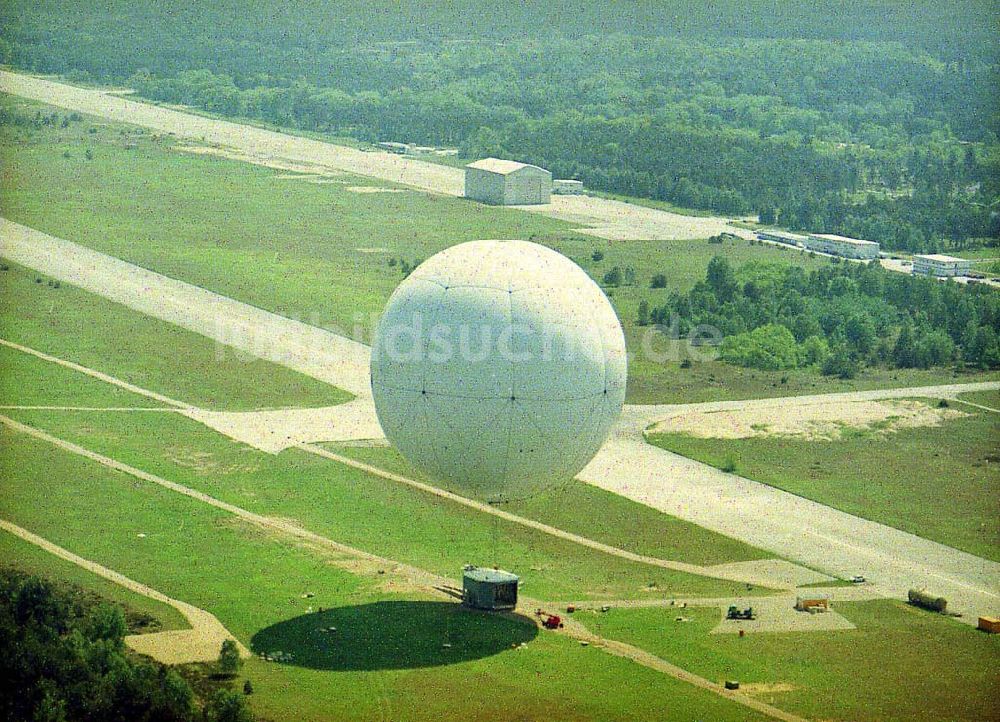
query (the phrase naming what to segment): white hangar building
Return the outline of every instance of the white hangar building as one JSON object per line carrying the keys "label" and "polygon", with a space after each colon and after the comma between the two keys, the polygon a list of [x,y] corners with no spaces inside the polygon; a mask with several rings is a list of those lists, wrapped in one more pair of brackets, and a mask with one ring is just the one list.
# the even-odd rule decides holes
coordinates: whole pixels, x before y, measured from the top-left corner
{"label": "white hangar building", "polygon": [[465,169],[465,196],[470,199],[494,205],[532,205],[549,203],[552,189],[552,176],[550,172],[537,166],[514,161],[490,158],[468,164]]}

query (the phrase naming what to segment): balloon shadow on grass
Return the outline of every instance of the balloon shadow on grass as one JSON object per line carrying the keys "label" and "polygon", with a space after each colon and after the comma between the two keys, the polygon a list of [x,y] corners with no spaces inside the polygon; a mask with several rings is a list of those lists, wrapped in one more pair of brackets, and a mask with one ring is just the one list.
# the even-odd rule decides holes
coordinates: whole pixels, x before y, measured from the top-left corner
{"label": "balloon shadow on grass", "polygon": [[521,615],[488,613],[470,610],[457,603],[418,601],[385,601],[363,605],[335,608],[291,618],[260,630],[250,641],[253,652],[282,663],[322,670],[360,671],[419,668],[452,664],[491,656],[533,639],[538,635],[538,628],[534,621]]}

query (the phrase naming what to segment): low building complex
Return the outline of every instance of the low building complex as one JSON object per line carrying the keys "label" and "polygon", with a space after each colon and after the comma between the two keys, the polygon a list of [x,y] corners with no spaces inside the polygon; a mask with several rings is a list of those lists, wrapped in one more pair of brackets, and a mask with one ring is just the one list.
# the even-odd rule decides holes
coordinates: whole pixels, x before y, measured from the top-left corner
{"label": "low building complex", "polygon": [[972,268],[972,261],[966,259],[940,254],[929,254],[925,255],[913,255],[912,270],[914,274],[943,277],[967,276]]}
{"label": "low building complex", "polygon": [[514,161],[490,158],[467,164],[465,172],[465,197],[474,200],[494,205],[536,205],[549,203],[552,190],[552,176],[550,172],[537,166]]}
{"label": "low building complex", "polygon": [[562,195],[580,195],[584,194],[584,186],[582,181],[571,179],[553,179],[552,193]]}
{"label": "low building complex", "polygon": [[805,240],[805,248],[809,250],[852,259],[863,260],[873,260],[879,257],[879,244],[876,242],[858,239],[832,234],[809,234]]}
{"label": "low building complex", "polygon": [[378,147],[382,150],[401,155],[407,154],[410,150],[410,146],[406,143],[394,142],[387,142],[379,142]]}
{"label": "low building complex", "polygon": [[796,247],[804,248],[807,240],[807,236],[784,231],[772,230],[760,231],[757,234],[757,240],[780,243]]}

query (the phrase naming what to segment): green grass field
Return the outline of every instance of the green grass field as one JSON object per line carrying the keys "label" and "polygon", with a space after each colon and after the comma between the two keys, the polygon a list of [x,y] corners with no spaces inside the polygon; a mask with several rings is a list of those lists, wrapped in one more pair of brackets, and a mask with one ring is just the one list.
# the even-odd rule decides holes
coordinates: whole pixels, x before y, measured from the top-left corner
{"label": "green grass field", "polygon": [[[0,404],[24,406],[67,406],[104,408],[109,407],[168,408],[158,401],[136,394],[73,370],[6,346],[0,346]],[[24,379],[30,379],[33,383],[27,386]]]}
{"label": "green grass field", "polygon": [[962,258],[972,259],[978,261],[987,261],[1000,259],[1000,249],[995,245],[972,249],[965,249],[957,251],[950,251],[948,255],[953,255]]}
{"label": "green grass field", "polygon": [[957,404],[952,405],[969,416],[944,420],[940,425],[883,432],[876,430],[845,429],[839,440],[809,440],[775,437],[758,437],[734,440],[702,439],[680,434],[651,434],[651,443],[723,469],[732,460],[737,473],[834,507],[993,560],[1000,560],[1000,512],[995,497],[1000,474],[996,460],[1000,415]]}
{"label": "green grass field", "polygon": [[[273,456],[236,443],[178,414],[113,413],[81,417],[60,412],[18,411],[10,415],[56,436],[260,514],[295,519],[313,531],[358,548],[457,579],[464,563],[496,564],[519,571],[524,594],[540,599],[627,598],[640,594],[662,596],[721,596],[738,593],[742,585],[630,562],[491,517],[427,493],[347,467],[294,448]],[[656,592],[643,591],[655,582]]]}
{"label": "green grass field", "polygon": [[[143,484],[23,435],[1,430],[0,440],[6,452],[0,457],[0,515],[71,550],[162,591],[209,610],[245,643],[264,632],[263,641],[287,640],[300,662],[309,660],[309,646],[295,646],[297,624],[309,605],[321,605],[359,626],[387,621],[378,603],[394,602],[402,613],[422,599],[420,593],[393,594],[380,588],[375,577],[361,577],[343,570],[336,556],[317,553],[249,528],[220,511],[156,486]],[[336,670],[250,660],[243,671],[256,687],[251,703],[264,718],[285,719],[293,709],[296,720],[369,719],[391,713],[392,719],[467,719],[499,704],[501,716],[513,719],[541,715],[549,719],[649,719],[666,706],[675,711],[677,719],[755,720],[731,703],[630,663],[578,645],[555,634],[540,635],[523,649],[465,646],[465,661],[449,660],[446,649],[426,650],[422,666],[374,671],[343,668]],[[471,628],[448,620],[455,608],[449,607],[446,613],[391,617],[396,629],[405,636],[411,626],[442,641]],[[523,630],[492,628],[492,639],[519,641],[525,638]],[[573,670],[572,681],[562,681],[556,694],[549,678],[554,670]],[[305,590],[315,592],[315,599],[300,599]],[[365,633],[355,625],[346,631],[355,635]],[[414,543],[432,544],[413,536]]]}
{"label": "green grass field", "polygon": [[[583,482],[574,480],[530,499],[509,502],[501,507],[505,511],[542,522],[622,549],[658,558],[680,560],[690,563],[708,565],[769,558],[774,555]],[[321,446],[344,456],[430,484],[428,478],[409,464],[392,447],[360,447],[328,443]]]}
{"label": "green grass field", "polygon": [[[611,289],[609,294],[624,324],[631,355],[628,400],[633,403],[675,402],[760,397],[953,381],[952,371],[895,372],[867,371],[852,383],[820,376],[815,372],[751,372],[697,356],[689,369],[679,368],[687,353],[653,357],[643,352],[643,330],[635,326],[639,300],[661,305],[671,291],[686,291],[704,275],[710,257],[722,253],[735,265],[750,260],[785,262],[815,268],[829,261],[771,246],[751,246],[743,241],[712,245],[704,241],[642,241],[613,243],[577,234],[572,224],[529,213],[419,192],[360,194],[346,190],[348,185],[387,186],[369,178],[344,176],[342,184],[278,178],[282,172],[211,156],[196,156],[171,150],[174,141],[90,118],[65,128],[0,128],[0,158],[4,160],[0,183],[5,217],[262,308],[353,335],[357,327],[368,342],[375,319],[402,275],[387,263],[392,256],[412,263],[458,242],[486,238],[524,238],[547,244],[568,255],[599,281],[614,265],[636,269],[635,287]],[[667,275],[667,289],[648,289],[650,277],[658,272]],[[4,96],[8,106],[53,110]],[[601,262],[590,260],[598,247],[606,254]],[[375,254],[357,249],[385,249]],[[94,159],[83,157],[89,147]]]}
{"label": "green grass field", "polygon": [[958,395],[958,399],[985,406],[995,409],[1000,409],[1000,391],[984,391],[980,392],[971,392]]}
{"label": "green grass field", "polygon": [[[278,365],[236,352],[201,335],[139,313],[63,282],[58,288],[35,281],[42,276],[20,266],[8,264],[10,270],[0,273],[4,303],[0,307],[0,338],[94,369],[141,387],[192,404],[212,409],[239,410],[259,408],[332,405],[352,398],[349,393]],[[94,388],[107,405],[121,405],[113,399],[121,394],[111,386],[42,360],[29,361],[18,352],[0,348],[0,391],[15,404],[58,404],[61,397]],[[42,369],[53,380],[75,378],[74,383],[40,383],[26,391],[17,373],[27,363]],[[142,398],[137,405],[159,406],[154,400]]]}
{"label": "green grass field", "polygon": [[[683,615],[692,621],[675,623],[676,609],[613,609],[606,614],[578,615],[579,620],[603,636],[635,644],[714,681],[735,679],[755,697],[813,719],[859,722],[867,720],[982,720],[994,718],[997,687],[996,666],[1000,658],[1000,639],[897,601],[835,603],[835,610],[857,625],[857,629],[823,633],[752,633],[741,639],[735,634],[708,634],[722,616],[717,608],[685,608]],[[785,685],[786,691],[773,691],[762,685]]]}

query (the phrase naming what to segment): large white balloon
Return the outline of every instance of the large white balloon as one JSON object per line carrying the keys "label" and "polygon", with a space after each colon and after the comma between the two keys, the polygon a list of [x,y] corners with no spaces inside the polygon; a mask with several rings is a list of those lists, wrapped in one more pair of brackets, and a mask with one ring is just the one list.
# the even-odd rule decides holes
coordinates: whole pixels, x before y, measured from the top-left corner
{"label": "large white balloon", "polygon": [[459,494],[482,499],[527,497],[559,481],[571,479],[597,452],[620,413],[625,396],[626,354],[622,328],[608,299],[582,269],[558,252],[526,241],[489,241],[467,242],[440,252],[419,266],[393,293],[377,327],[371,362],[372,388],[377,415],[388,440],[412,463]]}

